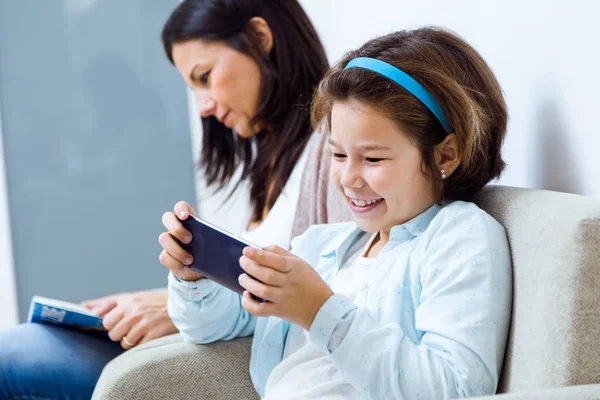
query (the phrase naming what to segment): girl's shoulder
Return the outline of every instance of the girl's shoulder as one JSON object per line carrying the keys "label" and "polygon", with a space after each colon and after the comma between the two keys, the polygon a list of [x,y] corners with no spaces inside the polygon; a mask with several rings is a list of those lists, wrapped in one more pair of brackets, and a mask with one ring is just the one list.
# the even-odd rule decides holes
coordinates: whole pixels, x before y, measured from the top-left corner
{"label": "girl's shoulder", "polygon": [[506,240],[506,233],[504,227],[495,219],[485,211],[472,202],[454,201],[443,206],[431,222],[427,230],[428,236],[432,239],[444,237],[449,241],[451,237],[456,241],[462,241],[466,237],[470,237],[477,238],[482,241],[497,240],[497,239]]}
{"label": "girl's shoulder", "polygon": [[443,206],[432,222],[436,222],[436,224],[441,225],[448,224],[453,225],[460,222],[468,224],[469,223],[477,223],[492,226],[501,227],[503,226],[485,211],[472,202],[458,201],[453,201]]}

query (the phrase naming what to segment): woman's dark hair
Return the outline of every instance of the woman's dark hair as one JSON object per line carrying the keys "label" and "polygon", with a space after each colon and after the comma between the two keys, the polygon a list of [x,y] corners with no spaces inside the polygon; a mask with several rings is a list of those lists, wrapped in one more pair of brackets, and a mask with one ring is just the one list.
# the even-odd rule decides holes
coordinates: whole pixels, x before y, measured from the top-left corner
{"label": "woman's dark hair", "polygon": [[[357,50],[350,52],[328,72],[316,91],[312,108],[314,126],[320,126],[325,121],[325,130],[331,129],[331,112],[334,102],[357,100],[377,110],[395,122],[419,149],[423,160],[423,171],[433,179],[436,200],[469,200],[490,181],[500,176],[505,164],[501,156],[501,147],[507,128],[507,107],[499,84],[490,68],[479,54],[459,36],[449,31],[437,28],[422,28],[410,31],[400,31],[369,41]],[[343,69],[355,57],[366,57],[375,58],[397,67],[412,77],[429,91],[437,100],[446,114],[457,140],[460,157],[460,166],[444,181],[434,159],[434,147],[443,141],[448,134],[431,111],[413,95],[388,79],[371,71],[357,68]]]}
{"label": "woman's dark hair", "polygon": [[[202,118],[203,138],[200,165],[204,167],[208,185],[218,184],[218,189],[222,189],[230,180],[239,165],[243,165],[241,180],[249,178],[251,183],[250,200],[254,209],[252,221],[262,221],[265,211],[270,210],[287,182],[311,135],[309,104],[314,90],[328,67],[325,52],[315,29],[297,0],[183,0],[172,13],[162,30],[162,41],[168,58],[173,64],[172,49],[174,44],[188,40],[222,41],[232,48],[252,57],[258,62],[262,72],[261,93],[261,103],[251,123],[261,122],[263,126],[270,126],[269,130],[261,132],[249,139],[243,139],[219,122],[214,116]],[[264,53],[248,21],[254,17],[261,17],[269,24],[273,37],[273,48],[269,55]]]}

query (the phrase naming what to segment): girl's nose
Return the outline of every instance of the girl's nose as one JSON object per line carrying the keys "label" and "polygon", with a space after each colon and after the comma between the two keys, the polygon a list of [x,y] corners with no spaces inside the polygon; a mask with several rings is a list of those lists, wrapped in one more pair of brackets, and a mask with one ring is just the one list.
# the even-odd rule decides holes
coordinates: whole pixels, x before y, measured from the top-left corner
{"label": "girl's nose", "polygon": [[359,169],[351,165],[352,164],[348,162],[342,173],[341,182],[342,186],[349,188],[359,188],[364,186],[364,181],[361,176]]}

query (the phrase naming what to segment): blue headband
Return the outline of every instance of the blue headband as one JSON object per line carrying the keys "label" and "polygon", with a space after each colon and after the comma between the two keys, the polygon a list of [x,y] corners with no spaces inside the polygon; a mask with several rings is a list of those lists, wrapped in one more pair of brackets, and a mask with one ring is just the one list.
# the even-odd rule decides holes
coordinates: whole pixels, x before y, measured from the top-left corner
{"label": "blue headband", "polygon": [[355,68],[360,68],[370,70],[379,74],[393,81],[413,95],[418,99],[434,114],[448,134],[452,131],[447,117],[439,103],[426,89],[413,78],[401,70],[383,61],[371,58],[360,57],[351,60],[344,69]]}

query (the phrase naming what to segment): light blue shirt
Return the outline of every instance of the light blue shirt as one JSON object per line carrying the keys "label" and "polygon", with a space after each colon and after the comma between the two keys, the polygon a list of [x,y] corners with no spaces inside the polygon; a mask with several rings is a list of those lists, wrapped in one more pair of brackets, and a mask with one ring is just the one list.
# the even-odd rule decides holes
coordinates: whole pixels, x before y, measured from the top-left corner
{"label": "light blue shirt", "polygon": [[[392,228],[389,241],[379,253],[370,276],[364,281],[354,302],[339,293],[329,298],[316,315],[309,331],[310,340],[327,351],[346,380],[367,399],[436,399],[491,394],[495,393],[504,354],[511,312],[512,282],[509,248],[504,228],[491,217],[472,203],[454,202],[441,207],[434,206],[405,224]],[[168,312],[186,341],[206,343],[254,334],[250,367],[251,376],[257,392],[263,397],[269,374],[282,359],[290,324],[276,317],[256,318],[241,307],[240,296],[206,279],[195,282],[183,282],[170,275]],[[313,226],[292,242],[292,252],[312,265],[327,283],[342,268],[350,250],[365,233],[350,221],[346,223]]]}

